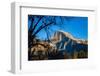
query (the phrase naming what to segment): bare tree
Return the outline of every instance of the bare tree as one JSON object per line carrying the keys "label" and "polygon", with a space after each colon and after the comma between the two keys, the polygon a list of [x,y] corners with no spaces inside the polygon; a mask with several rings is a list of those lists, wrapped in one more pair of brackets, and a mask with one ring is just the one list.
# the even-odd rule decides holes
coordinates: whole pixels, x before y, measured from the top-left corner
{"label": "bare tree", "polygon": [[60,16],[49,16],[35,15],[28,15],[28,20],[30,21],[30,25],[28,31],[28,47],[32,47],[33,43],[33,40],[36,40],[37,35],[40,31],[44,30],[47,36],[48,41],[50,41],[49,37],[50,39],[50,32],[48,31],[53,30],[49,27],[54,26],[63,27],[61,26],[64,22],[64,20],[69,20],[73,17],[68,18],[70,17]]}

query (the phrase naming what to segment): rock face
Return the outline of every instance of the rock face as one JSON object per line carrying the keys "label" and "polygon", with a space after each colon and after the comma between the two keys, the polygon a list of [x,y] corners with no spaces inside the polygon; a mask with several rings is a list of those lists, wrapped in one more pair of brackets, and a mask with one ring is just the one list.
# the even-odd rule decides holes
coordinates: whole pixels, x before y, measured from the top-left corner
{"label": "rock face", "polygon": [[[55,44],[57,49],[59,50],[57,51],[64,51],[69,54],[70,54],[71,58],[76,51],[79,55],[80,52],[84,52],[84,57],[83,55],[82,58],[87,58],[88,50],[88,41],[87,40],[83,40],[75,38],[70,34],[67,32],[61,31],[57,31],[51,39],[53,43],[54,44]],[[81,57],[80,57],[80,58],[81,58]]]}

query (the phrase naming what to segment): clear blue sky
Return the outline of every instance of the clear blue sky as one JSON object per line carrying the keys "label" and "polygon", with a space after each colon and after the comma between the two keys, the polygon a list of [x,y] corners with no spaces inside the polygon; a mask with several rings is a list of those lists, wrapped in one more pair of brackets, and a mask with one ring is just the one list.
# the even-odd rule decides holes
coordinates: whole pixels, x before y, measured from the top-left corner
{"label": "clear blue sky", "polygon": [[[51,28],[52,30],[50,30],[51,35],[53,35],[55,31],[57,31],[57,30],[62,30],[66,32],[68,32],[73,35],[75,37],[80,39],[85,39],[86,40],[88,39],[88,17],[79,17],[79,16],[64,16],[67,18],[66,20],[65,19],[62,25],[60,25],[61,27],[58,27],[59,25],[58,26],[54,26],[52,25],[52,27]],[[37,35],[40,39],[46,39],[47,38],[47,36],[44,30],[41,30]],[[28,21],[28,28],[30,26],[30,23],[32,22]],[[41,22],[39,23],[38,27],[41,24]],[[59,21],[59,19],[57,19]],[[50,17],[50,16],[49,16]],[[68,20],[67,20],[68,19]]]}

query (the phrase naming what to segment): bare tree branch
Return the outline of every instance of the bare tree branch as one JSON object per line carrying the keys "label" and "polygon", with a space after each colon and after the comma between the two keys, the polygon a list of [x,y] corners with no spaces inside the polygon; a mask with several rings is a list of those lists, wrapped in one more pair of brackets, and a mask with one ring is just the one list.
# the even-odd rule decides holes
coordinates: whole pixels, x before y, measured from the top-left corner
{"label": "bare tree branch", "polygon": [[43,23],[38,30],[33,34],[33,39],[35,37],[37,33],[38,33],[43,29],[48,26],[52,24],[54,22],[51,22],[49,23],[44,26],[43,27]]}
{"label": "bare tree branch", "polygon": [[50,34],[48,28],[44,28],[47,35],[47,39],[50,40],[49,37],[50,39]]}
{"label": "bare tree branch", "polygon": [[43,17],[42,15],[37,22],[32,29],[32,33],[34,31],[37,25]]}
{"label": "bare tree branch", "polygon": [[31,18],[31,24],[29,30],[30,33],[31,31],[33,26],[34,18]]}

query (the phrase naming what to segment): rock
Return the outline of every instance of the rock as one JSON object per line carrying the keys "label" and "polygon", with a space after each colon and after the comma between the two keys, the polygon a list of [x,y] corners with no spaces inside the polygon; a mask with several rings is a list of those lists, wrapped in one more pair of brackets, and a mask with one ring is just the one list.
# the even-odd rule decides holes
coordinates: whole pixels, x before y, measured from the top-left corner
{"label": "rock", "polygon": [[88,55],[87,52],[88,54],[88,41],[86,40],[78,39],[72,36],[70,33],[59,30],[60,31],[55,32],[54,36],[51,38],[52,43],[55,44],[57,49],[59,50],[57,51],[65,51],[70,54],[70,55],[73,59],[74,55],[74,51],[78,52],[78,54],[81,50],[82,51],[86,54],[87,55],[84,55],[83,54],[83,58],[88,56],[85,56]]}

